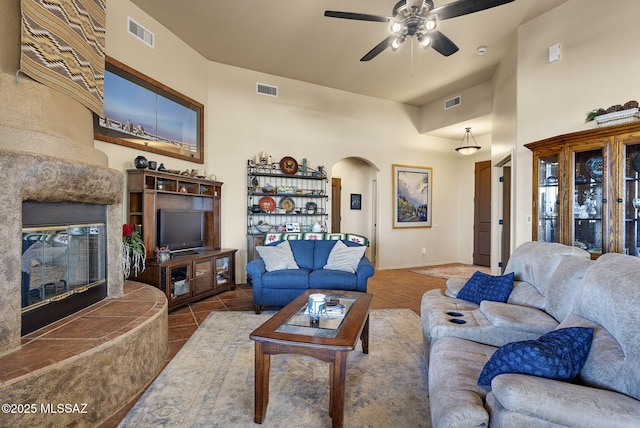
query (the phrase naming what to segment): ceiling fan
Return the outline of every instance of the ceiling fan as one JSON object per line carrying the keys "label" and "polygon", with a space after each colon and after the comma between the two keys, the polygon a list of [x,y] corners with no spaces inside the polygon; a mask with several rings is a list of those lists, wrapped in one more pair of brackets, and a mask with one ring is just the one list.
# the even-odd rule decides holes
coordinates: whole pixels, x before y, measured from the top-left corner
{"label": "ceiling fan", "polygon": [[444,20],[481,11],[515,1],[513,0],[458,0],[434,9],[433,0],[401,0],[393,8],[392,17],[337,11],[325,11],[324,16],[328,17],[375,22],[390,22],[391,34],[362,57],[360,61],[369,61],[389,47],[395,50],[403,43],[407,36],[415,37],[424,48],[431,47],[444,56],[450,56],[459,50],[458,46],[442,33],[437,30],[438,22]]}

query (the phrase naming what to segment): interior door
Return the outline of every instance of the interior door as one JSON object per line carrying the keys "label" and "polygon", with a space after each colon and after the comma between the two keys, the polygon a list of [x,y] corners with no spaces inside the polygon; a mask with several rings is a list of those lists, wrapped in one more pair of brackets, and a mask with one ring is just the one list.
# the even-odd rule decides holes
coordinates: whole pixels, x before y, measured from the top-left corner
{"label": "interior door", "polygon": [[331,233],[340,233],[341,213],[341,178],[332,178],[331,181]]}
{"label": "interior door", "polygon": [[486,266],[490,266],[491,246],[491,161],[484,161],[475,163],[475,183],[474,206],[474,244],[473,261],[474,265]]}
{"label": "interior door", "polygon": [[503,272],[508,262],[511,250],[510,246],[511,238],[510,234],[511,222],[511,166],[504,166],[503,168],[502,185],[502,199],[503,203],[502,208],[502,233],[501,256],[501,264],[502,262],[501,272]]}

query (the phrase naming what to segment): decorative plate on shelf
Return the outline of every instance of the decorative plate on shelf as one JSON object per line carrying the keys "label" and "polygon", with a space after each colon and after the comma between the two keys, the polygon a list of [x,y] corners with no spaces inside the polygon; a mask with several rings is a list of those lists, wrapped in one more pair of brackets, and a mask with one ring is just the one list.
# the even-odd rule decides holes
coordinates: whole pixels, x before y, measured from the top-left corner
{"label": "decorative plate on shelf", "polygon": [[295,175],[298,170],[298,165],[297,161],[293,158],[289,156],[285,156],[287,157],[283,157],[280,161],[280,165],[281,171],[285,174],[293,175],[294,173]]}
{"label": "decorative plate on shelf", "polygon": [[259,204],[262,210],[266,212],[272,212],[275,210],[276,206],[274,199],[268,196],[264,196],[259,200]]}
{"label": "decorative plate on shelf", "polygon": [[632,158],[631,163],[635,171],[639,172],[640,174],[640,151],[634,154]]}
{"label": "decorative plate on shelf", "polygon": [[308,202],[305,207],[308,214],[315,214],[317,210],[317,204],[313,202]]}
{"label": "decorative plate on shelf", "polygon": [[284,197],[280,199],[279,203],[279,207],[285,210],[287,214],[292,213],[295,207],[295,204],[291,197]]}
{"label": "decorative plate on shelf", "polygon": [[586,171],[589,176],[593,179],[597,181],[601,181],[603,173],[603,161],[602,156],[597,156],[587,159],[585,165]]}

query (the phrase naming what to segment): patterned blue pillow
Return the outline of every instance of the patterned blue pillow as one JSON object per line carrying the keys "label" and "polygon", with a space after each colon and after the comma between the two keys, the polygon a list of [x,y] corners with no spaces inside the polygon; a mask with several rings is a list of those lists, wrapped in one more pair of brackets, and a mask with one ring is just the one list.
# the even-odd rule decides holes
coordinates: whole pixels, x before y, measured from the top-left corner
{"label": "patterned blue pillow", "polygon": [[477,270],[457,294],[457,298],[471,302],[479,305],[482,300],[487,300],[501,302],[506,302],[513,288],[514,276],[514,272],[503,276],[494,276],[483,273]]}
{"label": "patterned blue pillow", "polygon": [[496,351],[485,365],[478,379],[478,386],[490,386],[493,378],[499,374],[508,373],[515,373],[526,374],[558,380],[571,380],[577,376],[585,362],[589,352],[592,340],[593,328],[577,327],[569,327],[555,330],[542,336],[536,340],[530,340],[510,343],[503,346]]}

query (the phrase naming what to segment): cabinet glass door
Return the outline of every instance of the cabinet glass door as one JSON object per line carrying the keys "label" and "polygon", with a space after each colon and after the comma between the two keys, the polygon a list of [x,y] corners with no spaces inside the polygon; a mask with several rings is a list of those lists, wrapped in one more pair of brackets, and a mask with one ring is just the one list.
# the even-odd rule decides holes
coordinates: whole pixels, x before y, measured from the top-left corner
{"label": "cabinet glass door", "polygon": [[221,286],[226,284],[232,280],[231,275],[231,256],[226,256],[224,257],[220,257],[215,259],[216,269],[216,286]]}
{"label": "cabinet glass door", "polygon": [[212,289],[214,285],[213,278],[213,260],[209,259],[210,260],[198,261],[194,262],[195,266],[195,290],[196,294],[208,291]]}
{"label": "cabinet glass door", "polygon": [[607,216],[603,209],[603,184],[604,170],[602,149],[574,153],[574,176],[573,201],[573,245],[586,250],[595,255],[601,254],[603,250],[603,216]]}
{"label": "cabinet glass door", "polygon": [[551,156],[538,158],[538,235],[537,240],[547,242],[559,242],[558,229],[559,186],[558,183],[558,154]]}
{"label": "cabinet glass door", "polygon": [[638,256],[640,256],[640,144],[624,146],[625,155],[623,191],[624,193],[624,242],[623,253]]}
{"label": "cabinet glass door", "polygon": [[169,269],[170,279],[170,296],[172,300],[175,300],[191,296],[190,286],[191,270],[191,263],[185,265],[172,267]]}

